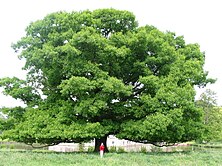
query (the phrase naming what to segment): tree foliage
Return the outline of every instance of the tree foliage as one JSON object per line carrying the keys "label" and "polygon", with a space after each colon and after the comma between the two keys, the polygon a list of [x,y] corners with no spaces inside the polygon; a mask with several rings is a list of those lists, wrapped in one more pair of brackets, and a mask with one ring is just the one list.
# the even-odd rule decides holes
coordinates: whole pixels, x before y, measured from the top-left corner
{"label": "tree foliage", "polygon": [[139,27],[134,15],[130,12],[111,9],[101,9],[93,11],[71,12],[73,13],[61,12],[53,13],[40,20],[31,23],[26,29],[26,35],[13,45],[14,50],[19,53],[19,58],[27,60],[23,69],[27,71],[27,80],[21,80],[17,78],[2,78],[0,84],[4,89],[4,93],[22,101],[28,106],[24,108],[18,107],[5,109],[5,113],[8,113],[8,118],[4,125],[10,124],[8,128],[4,128],[3,136],[18,141],[29,143],[37,142],[47,144],[56,144],[60,142],[81,142],[103,138],[111,134],[115,135],[119,138],[129,139],[137,142],[156,143],[160,142],[171,143],[196,139],[200,136],[201,120],[201,112],[196,107],[194,101],[195,92],[194,86],[204,86],[213,80],[207,78],[207,73],[203,70],[204,60],[204,53],[201,52],[198,44],[186,44],[182,36],[177,36],[172,32],[162,32],[153,26],[148,25]]}
{"label": "tree foliage", "polygon": [[222,116],[222,112],[221,108],[217,106],[217,97],[215,92],[209,89],[208,88],[205,92],[200,95],[200,99],[196,102],[197,106],[203,111],[203,116],[204,132],[203,131],[202,136],[201,140],[206,141],[210,141],[221,140],[222,138],[222,122],[221,120]]}

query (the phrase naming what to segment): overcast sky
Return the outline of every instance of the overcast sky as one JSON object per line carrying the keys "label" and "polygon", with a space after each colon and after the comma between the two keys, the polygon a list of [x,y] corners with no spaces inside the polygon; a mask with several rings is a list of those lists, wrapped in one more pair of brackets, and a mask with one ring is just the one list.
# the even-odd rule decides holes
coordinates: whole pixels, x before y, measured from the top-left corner
{"label": "overcast sky", "polygon": [[[147,24],[149,25],[153,25],[162,31],[166,31],[168,30],[174,32],[178,35],[183,35],[187,43],[198,43],[201,47],[201,51],[205,51],[206,55],[205,70],[209,71],[209,76],[213,78],[217,78],[217,81],[214,85],[206,86],[217,93],[218,104],[222,106],[222,89],[221,91],[222,78],[221,71],[222,73],[221,55],[222,25],[221,20],[222,12],[221,8],[222,6],[220,0],[145,0],[68,0],[8,0],[6,1],[0,1],[0,19],[1,23],[0,30],[0,77],[11,77],[15,76],[21,78],[25,78],[25,72],[21,70],[21,69],[25,62],[18,60],[17,56],[13,51],[11,47],[11,43],[18,41],[21,37],[25,35],[25,29],[29,24],[31,22],[42,18],[50,13],[58,11],[78,11],[87,9],[92,10],[100,8],[112,8],[131,11],[135,14],[140,26]],[[5,106],[12,106],[19,105],[20,102],[4,96],[0,93],[0,107]],[[197,95],[198,97],[203,90],[197,90]]]}

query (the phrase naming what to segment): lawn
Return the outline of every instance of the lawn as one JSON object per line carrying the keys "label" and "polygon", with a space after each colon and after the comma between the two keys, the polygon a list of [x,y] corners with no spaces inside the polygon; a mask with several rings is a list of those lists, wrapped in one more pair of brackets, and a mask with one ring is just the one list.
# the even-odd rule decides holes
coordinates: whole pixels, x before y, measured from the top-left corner
{"label": "lawn", "polygon": [[64,166],[104,166],[138,166],[153,165],[157,166],[160,165],[169,166],[173,165],[178,166],[196,166],[200,165],[205,166],[211,165],[210,166],[216,165],[214,166],[222,165],[222,150],[217,150],[193,151],[188,152],[154,153],[109,153],[105,154],[104,158],[100,158],[99,154],[93,153],[64,153],[46,152],[22,151],[13,150],[5,149],[6,150],[0,149],[0,166]]}

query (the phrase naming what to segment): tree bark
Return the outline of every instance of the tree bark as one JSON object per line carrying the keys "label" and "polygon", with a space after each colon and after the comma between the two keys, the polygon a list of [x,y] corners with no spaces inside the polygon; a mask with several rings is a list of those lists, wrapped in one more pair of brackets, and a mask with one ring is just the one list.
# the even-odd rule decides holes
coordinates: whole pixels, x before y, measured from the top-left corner
{"label": "tree bark", "polygon": [[107,136],[106,136],[99,138],[95,138],[95,145],[94,152],[99,152],[100,151],[100,147],[101,143],[103,143],[105,147],[104,153],[105,152],[109,152],[107,146]]}

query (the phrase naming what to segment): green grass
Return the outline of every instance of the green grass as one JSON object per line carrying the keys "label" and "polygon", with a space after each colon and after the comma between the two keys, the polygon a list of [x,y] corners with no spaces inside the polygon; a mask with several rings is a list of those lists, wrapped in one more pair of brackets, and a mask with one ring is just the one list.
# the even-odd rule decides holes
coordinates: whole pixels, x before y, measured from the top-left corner
{"label": "green grass", "polygon": [[162,166],[160,165],[169,166],[174,166],[172,165],[179,166],[215,166],[222,165],[222,150],[215,150],[193,151],[187,152],[157,153],[106,153],[104,158],[100,158],[98,153],[58,153],[41,150],[42,151],[20,151],[12,149],[0,149],[0,166],[144,166],[149,165]]}

